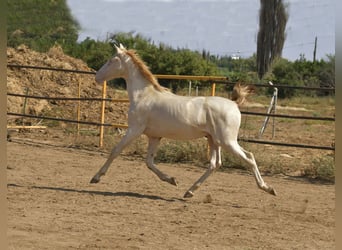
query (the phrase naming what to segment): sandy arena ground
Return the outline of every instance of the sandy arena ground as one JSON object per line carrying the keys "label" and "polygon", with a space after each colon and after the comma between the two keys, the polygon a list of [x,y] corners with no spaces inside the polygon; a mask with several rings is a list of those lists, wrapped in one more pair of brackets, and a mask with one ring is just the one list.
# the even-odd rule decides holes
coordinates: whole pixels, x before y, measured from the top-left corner
{"label": "sandy arena ground", "polygon": [[55,146],[26,139],[14,139],[8,143],[8,227],[9,249],[302,249],[335,249],[335,190],[334,185],[313,184],[303,179],[292,179],[280,177],[264,177],[265,181],[274,187],[278,193],[277,198],[258,189],[252,175],[247,172],[232,170],[218,171],[208,179],[191,199],[183,199],[183,194],[192,183],[203,173],[204,169],[183,164],[159,164],[160,169],[177,178],[179,186],[175,187],[161,181],[145,166],[144,161],[121,156],[113,163],[106,176],[97,184],[90,184],[89,181],[106,159],[107,155],[99,152]]}

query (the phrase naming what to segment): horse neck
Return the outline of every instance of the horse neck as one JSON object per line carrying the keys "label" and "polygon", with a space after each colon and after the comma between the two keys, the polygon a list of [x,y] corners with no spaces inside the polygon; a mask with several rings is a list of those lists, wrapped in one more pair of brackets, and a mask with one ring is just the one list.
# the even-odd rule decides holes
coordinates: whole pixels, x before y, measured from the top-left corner
{"label": "horse neck", "polygon": [[131,104],[138,102],[143,96],[147,89],[154,89],[152,85],[148,81],[141,73],[138,68],[134,65],[130,65],[128,71],[127,69],[127,74],[124,78],[126,82],[127,90],[130,102]]}

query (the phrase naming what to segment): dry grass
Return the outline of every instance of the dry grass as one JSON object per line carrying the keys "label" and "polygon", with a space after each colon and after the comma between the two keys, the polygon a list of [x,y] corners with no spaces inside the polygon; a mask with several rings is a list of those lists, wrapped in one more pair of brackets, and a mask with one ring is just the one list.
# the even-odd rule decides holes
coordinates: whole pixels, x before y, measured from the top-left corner
{"label": "dry grass", "polygon": [[[304,176],[315,179],[334,181],[334,155],[332,151],[279,146],[275,146],[240,142],[241,146],[254,154],[260,170],[264,174],[274,175],[278,174],[296,176]],[[279,142],[328,146],[334,143],[335,133],[335,122],[327,121],[299,120],[295,119],[275,118],[275,137],[272,139],[272,119],[269,120],[268,126],[260,139]],[[158,151],[156,161],[173,163],[177,162],[184,163],[191,163],[200,167],[206,167],[208,163],[206,138],[192,141],[178,141],[163,139]],[[315,116],[335,116],[334,98],[316,98],[304,97],[287,100],[279,100],[277,113],[296,115]],[[83,126],[78,136],[76,134],[76,124],[59,125],[54,128],[50,128],[43,134],[35,133],[40,136],[48,137],[52,140],[60,140],[65,144],[77,147],[97,149],[99,141],[99,133],[96,127]],[[240,130],[240,137],[255,139],[259,139],[259,133],[265,118],[261,116],[251,116],[243,115]],[[147,145],[146,136],[142,136],[132,144],[122,153],[128,157],[138,158],[145,158]],[[113,128],[105,127],[104,148],[98,150],[109,152],[113,146],[117,144],[125,131],[119,131]],[[270,100],[264,97],[253,96],[252,101],[260,105],[245,106],[242,110],[262,112],[266,112]],[[240,161],[227,152],[222,152],[223,164],[222,169],[233,168],[245,169]],[[31,130],[30,137],[35,135]]]}

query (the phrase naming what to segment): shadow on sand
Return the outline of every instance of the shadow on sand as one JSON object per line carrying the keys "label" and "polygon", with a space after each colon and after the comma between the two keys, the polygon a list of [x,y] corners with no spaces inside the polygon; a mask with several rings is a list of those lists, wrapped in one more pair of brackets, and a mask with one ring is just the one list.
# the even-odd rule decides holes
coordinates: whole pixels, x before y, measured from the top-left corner
{"label": "shadow on sand", "polygon": [[65,192],[76,193],[95,195],[105,196],[116,197],[129,197],[143,199],[158,200],[167,201],[165,202],[186,201],[183,199],[174,198],[170,199],[167,199],[159,196],[142,194],[133,192],[109,192],[105,191],[87,190],[80,190],[69,188],[58,187],[36,186],[25,186],[14,184],[8,184],[7,187],[13,187],[30,188],[44,190],[48,190]]}

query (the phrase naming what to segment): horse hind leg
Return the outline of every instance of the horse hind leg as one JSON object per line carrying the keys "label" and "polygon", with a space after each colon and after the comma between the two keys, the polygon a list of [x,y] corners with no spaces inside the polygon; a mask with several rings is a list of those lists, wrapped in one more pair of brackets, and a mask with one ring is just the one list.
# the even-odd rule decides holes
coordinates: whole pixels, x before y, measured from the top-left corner
{"label": "horse hind leg", "polygon": [[154,163],[154,159],[157,149],[158,146],[160,142],[161,138],[157,138],[149,137],[148,151],[147,153],[146,164],[150,170],[156,174],[159,178],[161,180],[169,183],[173,185],[177,186],[177,182],[175,178],[167,175],[158,169]]}
{"label": "horse hind leg", "polygon": [[252,153],[247,151],[240,146],[237,142],[232,142],[234,143],[231,143],[227,146],[224,148],[231,152],[244,162],[246,165],[252,169],[256,182],[259,188],[273,195],[276,195],[276,192],[274,188],[265,183],[261,176],[259,171],[254,157]]}
{"label": "horse hind leg", "polygon": [[201,185],[215,170],[215,169],[221,165],[221,151],[220,153],[221,148],[213,143],[212,138],[208,136],[208,141],[210,149],[210,163],[208,168],[204,174],[192,185],[184,195],[184,198],[189,198],[193,197],[194,193],[194,191],[198,189]]}

